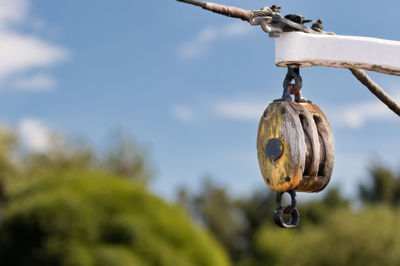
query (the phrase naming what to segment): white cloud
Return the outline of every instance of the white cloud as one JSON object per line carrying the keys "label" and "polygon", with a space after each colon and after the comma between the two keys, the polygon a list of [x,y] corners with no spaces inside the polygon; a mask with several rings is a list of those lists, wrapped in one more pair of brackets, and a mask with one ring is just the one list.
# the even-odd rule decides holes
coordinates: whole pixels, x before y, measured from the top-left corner
{"label": "white cloud", "polygon": [[[377,99],[375,100],[355,103],[347,106],[337,106],[334,110],[330,110],[332,118],[332,125],[340,127],[360,128],[366,124],[367,122],[386,119],[390,119],[395,117],[395,114],[385,105]],[[400,93],[393,95],[393,98],[398,102],[400,102]]]}
{"label": "white cloud", "polygon": [[262,102],[258,100],[245,100],[241,101],[237,100],[233,100],[229,101],[224,101],[216,103],[214,107],[215,114],[220,117],[232,119],[242,120],[253,121],[259,120],[266,106],[266,102],[264,101]]}
{"label": "white cloud", "polygon": [[187,123],[193,122],[197,118],[201,115],[219,117],[219,118],[236,120],[247,121],[255,121],[259,120],[266,106],[266,102],[255,99],[248,99],[244,100],[232,99],[234,100],[215,101],[214,103],[203,105],[204,104],[191,107],[180,105],[173,106],[170,110],[172,117],[179,121]]}
{"label": "white cloud", "polygon": [[210,26],[205,28],[196,34],[193,39],[185,43],[181,46],[179,51],[180,55],[183,59],[192,59],[200,56],[204,54],[208,49],[211,44],[216,41],[222,39],[229,39],[241,37],[249,33],[250,32],[248,24],[241,22],[234,22],[220,27]]}
{"label": "white cloud", "polygon": [[21,34],[7,31],[0,31],[0,81],[15,74],[19,74],[31,69],[46,67],[58,62],[66,57],[66,52],[61,48],[52,45],[32,36],[25,36]]}
{"label": "white cloud", "polygon": [[184,122],[191,122],[194,120],[195,116],[194,112],[191,108],[184,106],[178,105],[180,106],[175,106],[171,109],[171,113],[173,117],[179,121]]}
{"label": "white cloud", "polygon": [[0,3],[0,25],[3,26],[6,24],[11,23],[18,23],[22,22],[25,18],[29,7],[29,1],[27,0],[1,0]]}
{"label": "white cloud", "polygon": [[17,90],[22,91],[32,92],[41,91],[49,91],[55,88],[56,84],[55,80],[52,77],[45,74],[38,74],[36,75],[27,77],[19,78],[14,81],[14,86]]}
{"label": "white cloud", "polygon": [[235,22],[225,25],[226,26],[222,27],[221,32],[223,35],[223,37],[228,38],[240,37],[245,35],[249,33],[250,25],[247,24],[241,21],[237,21],[239,22]]}
{"label": "white cloud", "polygon": [[36,152],[41,152],[41,153],[49,151],[52,143],[53,135],[49,127],[42,122],[35,119],[27,118],[21,121],[18,126],[18,133],[24,145],[30,150]]}
{"label": "white cloud", "polygon": [[64,48],[51,44],[37,36],[30,34],[18,32],[18,26],[27,26],[29,17],[28,13],[30,1],[26,0],[0,0],[0,85],[7,81],[13,84],[14,79],[17,79],[26,72],[49,67],[65,59],[69,55]]}
{"label": "white cloud", "polygon": [[[385,105],[377,99],[371,101],[357,102],[350,105],[336,105],[333,107],[326,110],[329,115],[332,125],[338,127],[360,128],[369,122],[376,121],[381,121],[385,119],[392,119],[397,116]],[[269,102],[261,101],[258,99],[246,99],[237,100],[239,99],[226,100],[214,103],[214,116],[230,119],[245,121],[257,121],[260,119],[261,115],[268,103]],[[400,103],[400,93],[393,94],[393,98]]]}

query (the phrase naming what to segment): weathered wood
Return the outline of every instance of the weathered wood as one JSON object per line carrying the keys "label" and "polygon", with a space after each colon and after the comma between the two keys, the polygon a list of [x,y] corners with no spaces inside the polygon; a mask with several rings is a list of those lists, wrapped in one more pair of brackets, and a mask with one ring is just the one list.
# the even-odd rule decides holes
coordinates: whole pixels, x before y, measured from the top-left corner
{"label": "weathered wood", "polygon": [[[258,158],[262,174],[266,183],[272,190],[279,191],[287,191],[293,189],[301,183],[303,169],[301,168],[301,164],[297,164],[294,162],[305,161],[305,151],[299,148],[297,150],[298,145],[294,145],[298,141],[294,140],[290,144],[290,138],[282,141],[282,155],[277,160],[273,160],[267,156],[266,151],[267,142],[271,139],[282,139],[282,123],[286,124],[285,131],[294,131],[293,136],[299,136],[300,139],[304,139],[304,134],[301,128],[300,121],[293,119],[294,115],[289,113],[292,109],[285,104],[273,103],[267,107],[259,124],[257,146]],[[286,181],[287,176],[291,181]],[[293,149],[290,149],[290,145],[293,145]]]}
{"label": "weathered wood", "polygon": [[364,37],[335,35],[313,34],[308,34],[301,32],[289,32],[283,33],[276,40],[275,62],[277,66],[286,67],[291,64],[296,64],[302,67],[309,66],[323,66],[344,68],[369,70],[394,75],[400,75],[400,41],[385,40],[381,39]]}
{"label": "weathered wood", "polygon": [[266,183],[272,190],[281,192],[293,189],[297,191],[312,192],[318,192],[325,188],[329,181],[332,173],[334,158],[333,138],[329,124],[323,112],[315,105],[307,103],[283,102],[277,102],[269,105],[266,109],[261,119],[258,130],[257,147],[258,156],[261,172]]}
{"label": "weathered wood", "polygon": [[300,106],[304,108],[302,112],[308,113],[307,120],[314,126],[313,131],[315,134],[311,145],[316,148],[313,151],[313,162],[316,167],[311,171],[303,173],[303,179],[300,185],[296,189],[297,191],[312,192],[318,192],[324,189],[329,182],[333,170],[334,162],[334,148],[333,135],[328,121],[323,112],[316,105],[310,104],[301,104]]}

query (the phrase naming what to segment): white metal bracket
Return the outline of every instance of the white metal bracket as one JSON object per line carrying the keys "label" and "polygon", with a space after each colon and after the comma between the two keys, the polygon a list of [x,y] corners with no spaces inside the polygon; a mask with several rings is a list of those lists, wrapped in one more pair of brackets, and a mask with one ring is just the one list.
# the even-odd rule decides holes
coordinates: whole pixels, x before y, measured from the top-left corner
{"label": "white metal bracket", "polygon": [[344,68],[357,69],[362,69],[394,75],[400,75],[400,41],[395,41],[364,37],[335,35],[311,34],[300,32],[284,32],[276,40],[275,62],[277,66],[285,67],[295,64],[300,67],[313,66],[323,66]]}

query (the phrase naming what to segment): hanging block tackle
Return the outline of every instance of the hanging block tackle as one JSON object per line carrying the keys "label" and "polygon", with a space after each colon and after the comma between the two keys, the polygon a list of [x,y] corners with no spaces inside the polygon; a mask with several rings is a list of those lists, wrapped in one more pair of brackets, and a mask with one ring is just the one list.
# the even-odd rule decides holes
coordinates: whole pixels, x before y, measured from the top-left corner
{"label": "hanging block tackle", "polygon": [[[296,191],[305,192],[318,192],[324,189],[329,182],[332,173],[334,162],[334,153],[333,136],[327,119],[319,107],[303,97],[301,92],[303,81],[300,72],[300,67],[315,66],[346,68],[378,98],[394,112],[400,116],[400,105],[393,99],[377,84],[370,79],[362,69],[388,74],[400,76],[400,42],[374,38],[336,35],[331,32],[324,31],[322,21],[318,20],[309,27],[304,25],[313,21],[296,14],[281,15],[279,6],[264,7],[260,10],[247,10],[231,6],[195,0],[176,0],[201,7],[212,12],[239,19],[249,22],[253,26],[260,26],[263,31],[276,40],[275,65],[287,68],[287,73],[284,80],[282,97],[267,106],[260,120],[257,141],[257,150],[260,168],[261,172],[266,183],[271,189],[277,192],[276,199],[277,208],[274,215],[274,221],[280,228],[295,228],[299,221],[299,213],[297,209]],[[289,193],[292,203],[288,206],[282,206],[282,193]],[[290,215],[289,221],[284,222],[283,215]]]}

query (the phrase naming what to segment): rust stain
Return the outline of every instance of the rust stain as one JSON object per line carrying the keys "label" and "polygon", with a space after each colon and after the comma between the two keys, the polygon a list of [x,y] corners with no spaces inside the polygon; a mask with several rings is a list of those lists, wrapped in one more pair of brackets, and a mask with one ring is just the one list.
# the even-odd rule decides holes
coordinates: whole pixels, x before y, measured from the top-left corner
{"label": "rust stain", "polygon": [[[282,140],[281,131],[281,124],[287,112],[282,110],[286,110],[285,103],[281,102],[269,104],[266,110],[265,114],[261,119],[259,126],[258,133],[257,149],[260,168],[265,182],[272,190],[281,192],[294,189],[300,184],[302,177],[300,166],[294,163],[289,144]],[[267,157],[265,153],[265,147],[269,139],[276,138],[281,139],[283,147],[282,155],[278,160],[273,160]]]}

